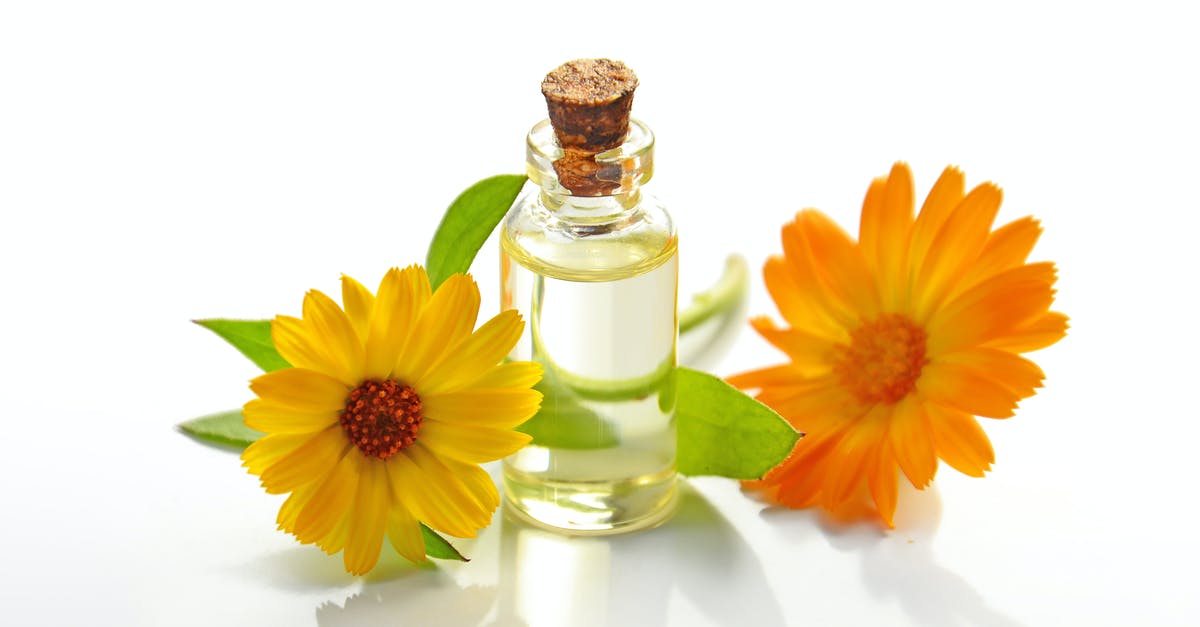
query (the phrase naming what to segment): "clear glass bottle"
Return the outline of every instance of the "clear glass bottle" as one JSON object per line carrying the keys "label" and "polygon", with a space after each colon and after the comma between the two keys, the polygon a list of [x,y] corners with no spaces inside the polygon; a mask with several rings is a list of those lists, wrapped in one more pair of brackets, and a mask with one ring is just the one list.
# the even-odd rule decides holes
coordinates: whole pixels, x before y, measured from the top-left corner
{"label": "clear glass bottle", "polygon": [[544,368],[542,411],[522,427],[535,440],[503,463],[507,506],[517,517],[537,525],[576,534],[616,533],[653,526],[671,516],[675,499],[675,433],[673,370],[676,364],[678,256],[675,226],[666,211],[640,187],[652,177],[654,135],[642,122],[631,120],[623,144],[595,155],[592,174],[609,184],[597,195],[579,196],[563,185],[554,164],[565,156],[549,119],[534,126],[527,138],[527,173],[536,186],[519,199],[504,220],[501,233],[502,308],[519,310],[526,322],[524,335],[509,358],[540,362]]}

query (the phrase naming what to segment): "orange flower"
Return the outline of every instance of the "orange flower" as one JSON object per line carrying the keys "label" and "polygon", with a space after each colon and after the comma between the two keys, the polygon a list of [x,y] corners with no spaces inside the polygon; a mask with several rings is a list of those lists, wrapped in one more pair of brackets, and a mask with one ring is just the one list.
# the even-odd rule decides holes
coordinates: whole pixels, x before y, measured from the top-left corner
{"label": "orange flower", "polygon": [[965,194],[962,172],[947,167],[914,220],[912,178],[907,165],[897,162],[888,177],[873,180],[864,201],[858,243],[818,210],[804,210],[782,229],[784,256],[772,256],[764,266],[764,282],[790,328],[780,328],[765,316],[752,320],[753,328],[790,358],[790,363],[733,376],[728,380],[739,388],[760,390],[756,396],[805,434],[789,457],[759,481],[746,483],[777,503],[796,508],[818,505],[840,518],[856,517],[873,509],[890,528],[897,500],[898,469],[919,489],[933,480],[940,459],[969,476],[983,476],[994,460],[992,446],[974,416],[1001,418],[1012,416],[1018,401],[1033,395],[1045,376],[1037,365],[1017,354],[1047,347],[1065,336],[1067,317],[1051,310],[1057,271],[1052,263],[1025,263],[1041,231],[1038,221],[1025,216],[992,232],[991,227],[1001,204],[1001,189],[987,182]]}

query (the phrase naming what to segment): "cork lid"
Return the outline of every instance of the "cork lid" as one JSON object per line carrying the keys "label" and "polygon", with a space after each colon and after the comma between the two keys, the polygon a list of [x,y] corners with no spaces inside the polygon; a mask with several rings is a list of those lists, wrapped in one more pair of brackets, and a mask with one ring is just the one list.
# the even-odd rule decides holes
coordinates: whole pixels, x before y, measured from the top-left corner
{"label": "cork lid", "polygon": [[563,64],[549,73],[542,82],[541,90],[546,100],[550,119],[565,156],[554,164],[561,183],[576,195],[587,196],[606,195],[617,187],[594,158],[596,154],[621,146],[627,136],[634,92],[638,86],[638,80],[633,71],[620,61],[601,59],[577,59]]}

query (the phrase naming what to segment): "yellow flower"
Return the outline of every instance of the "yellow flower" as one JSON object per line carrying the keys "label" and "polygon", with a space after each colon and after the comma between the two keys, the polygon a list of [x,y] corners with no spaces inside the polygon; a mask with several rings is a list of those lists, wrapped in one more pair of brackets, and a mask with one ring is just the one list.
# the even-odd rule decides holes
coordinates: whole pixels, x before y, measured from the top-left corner
{"label": "yellow flower", "polygon": [[784,255],[771,257],[764,266],[764,282],[790,328],[780,328],[764,316],[751,321],[756,331],[789,356],[790,363],[736,375],[728,380],[738,387],[759,390],[757,397],[805,434],[789,457],[760,481],[747,483],[782,505],[799,508],[818,505],[843,520],[874,511],[890,528],[897,499],[898,468],[916,488],[925,488],[935,476],[939,458],[966,475],[982,476],[994,460],[992,446],[974,416],[1003,418],[1011,416],[1019,400],[1033,395],[1045,376],[1035,363],[1017,355],[1051,345],[1066,334],[1067,316],[1050,311],[1057,271],[1052,263],[1025,263],[1041,231],[1038,222],[1026,216],[994,231],[990,230],[1001,203],[1001,189],[987,182],[964,194],[963,173],[948,167],[937,181],[914,220],[912,178],[906,164],[896,163],[887,179],[876,179],[866,193],[857,243],[827,217],[816,210],[803,210],[782,231]]}
{"label": "yellow flower", "polygon": [[386,273],[375,296],[351,277],[342,277],[343,308],[316,289],[305,295],[302,319],[280,315],[272,322],[272,338],[279,353],[294,367],[267,373],[250,382],[258,397],[244,405],[245,424],[267,434],[243,452],[244,464],[271,494],[291,493],[276,518],[280,529],[331,554],[342,550],[345,567],[351,574],[364,574],[376,564],[385,534],[397,552],[414,563],[426,559],[419,522],[456,537],[470,537],[487,524],[500,501],[493,481],[478,465],[514,453],[531,438],[511,430],[537,412],[542,394],[530,389],[541,377],[540,365],[523,361],[497,365],[519,339],[524,323],[514,311],[504,311],[473,332],[480,302],[479,289],[469,275],[453,275],[433,294],[424,268],[414,266]]}

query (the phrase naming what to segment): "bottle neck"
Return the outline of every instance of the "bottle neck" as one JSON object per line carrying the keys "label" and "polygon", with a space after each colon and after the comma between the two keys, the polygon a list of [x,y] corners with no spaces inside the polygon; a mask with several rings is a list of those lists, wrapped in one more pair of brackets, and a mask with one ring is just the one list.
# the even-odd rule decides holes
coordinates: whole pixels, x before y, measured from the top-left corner
{"label": "bottle neck", "polygon": [[654,135],[645,124],[637,120],[630,120],[630,128],[625,140],[620,146],[595,155],[564,151],[559,145],[549,120],[544,120],[533,127],[527,136],[527,173],[530,179],[541,187],[541,201],[546,208],[560,217],[586,221],[610,218],[636,207],[642,200],[641,186],[652,178]]}

